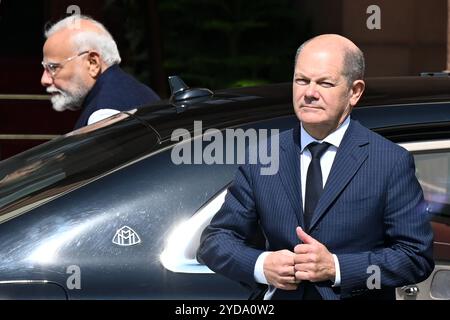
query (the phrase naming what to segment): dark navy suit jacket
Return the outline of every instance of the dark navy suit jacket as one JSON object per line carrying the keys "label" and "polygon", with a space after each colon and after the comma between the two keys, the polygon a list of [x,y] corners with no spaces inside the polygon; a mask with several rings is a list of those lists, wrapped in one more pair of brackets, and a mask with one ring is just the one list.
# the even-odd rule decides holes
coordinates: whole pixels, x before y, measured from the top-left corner
{"label": "dark navy suit jacket", "polygon": [[74,129],[86,126],[89,118],[95,111],[102,109],[114,109],[120,111],[125,111],[147,105],[160,99],[158,95],[151,89],[145,85],[139,82],[131,76],[123,71],[118,65],[113,65],[103,72],[97,80],[95,84],[86,97],[83,103],[82,112],[76,124]]}
{"label": "dark navy suit jacket", "polygon": [[[339,147],[322,195],[317,206],[308,233],[325,245],[331,253],[336,254],[339,260],[341,279],[341,288],[332,288],[331,281],[314,283],[323,299],[341,299],[354,297],[391,299],[395,297],[395,287],[421,282],[428,277],[434,266],[432,255],[432,231],[426,211],[422,190],[416,178],[413,158],[406,150],[363,127],[356,121],[352,120]],[[264,250],[273,251],[287,249],[292,251],[299,241],[295,231],[297,226],[304,226],[301,193],[300,174],[307,174],[300,171],[300,132],[299,127],[280,134],[280,164],[278,173],[269,177],[260,174],[261,165],[244,165],[240,167],[226,197],[225,203],[202,234],[198,258],[216,272],[255,288],[254,269],[257,258]],[[379,266],[381,273],[381,290],[368,290],[367,280],[373,273],[369,266]],[[266,240],[266,248],[251,247],[248,243],[260,225]],[[301,299],[304,285],[300,285],[297,291],[281,291],[283,299]]]}

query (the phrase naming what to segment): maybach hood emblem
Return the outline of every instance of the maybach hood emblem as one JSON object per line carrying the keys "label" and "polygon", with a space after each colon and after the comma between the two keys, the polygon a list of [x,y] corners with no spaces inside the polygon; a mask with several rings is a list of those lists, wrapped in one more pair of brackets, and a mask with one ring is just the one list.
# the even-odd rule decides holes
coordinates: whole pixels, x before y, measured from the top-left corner
{"label": "maybach hood emblem", "polygon": [[131,228],[127,226],[125,226],[118,230],[117,231],[112,241],[115,244],[121,246],[132,246],[140,243],[141,241],[139,235]]}

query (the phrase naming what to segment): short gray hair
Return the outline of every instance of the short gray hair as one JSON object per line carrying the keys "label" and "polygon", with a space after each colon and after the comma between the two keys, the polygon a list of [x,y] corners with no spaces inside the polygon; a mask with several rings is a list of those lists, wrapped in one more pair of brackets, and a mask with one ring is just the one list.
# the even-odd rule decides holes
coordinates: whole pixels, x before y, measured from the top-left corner
{"label": "short gray hair", "polygon": [[[363,52],[357,47],[356,50],[352,49],[345,49],[344,53],[343,72],[343,76],[347,79],[347,83],[350,85],[357,80],[363,80],[365,72],[365,60]],[[295,65],[301,52],[304,48],[310,41],[314,39],[314,38],[308,40],[301,45],[297,50],[295,58]]]}
{"label": "short gray hair", "polygon": [[81,30],[73,35],[71,39],[74,48],[80,52],[85,51],[94,50],[98,52],[105,63],[108,67],[115,64],[118,64],[122,61],[116,43],[111,35],[101,23],[87,16],[81,15],[72,15],[57,22],[44,32],[47,39],[58,31],[71,28],[76,28],[77,23],[82,20],[89,21],[97,27],[100,31],[100,32]]}

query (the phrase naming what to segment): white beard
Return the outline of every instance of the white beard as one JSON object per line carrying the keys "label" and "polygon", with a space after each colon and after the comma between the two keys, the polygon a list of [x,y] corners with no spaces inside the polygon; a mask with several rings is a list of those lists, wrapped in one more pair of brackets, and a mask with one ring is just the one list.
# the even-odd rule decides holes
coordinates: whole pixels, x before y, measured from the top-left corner
{"label": "white beard", "polygon": [[75,111],[80,109],[85,98],[90,90],[81,80],[77,75],[74,75],[71,80],[73,85],[73,90],[69,89],[65,90],[57,89],[54,85],[47,87],[46,91],[51,94],[51,102],[54,110],[60,112],[66,110],[70,110]]}

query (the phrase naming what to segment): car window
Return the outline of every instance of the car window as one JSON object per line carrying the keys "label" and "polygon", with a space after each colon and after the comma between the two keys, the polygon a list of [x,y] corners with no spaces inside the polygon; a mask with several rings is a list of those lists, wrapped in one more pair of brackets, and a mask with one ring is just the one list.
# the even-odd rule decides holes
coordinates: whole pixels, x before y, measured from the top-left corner
{"label": "car window", "polygon": [[35,207],[46,200],[79,186],[151,151],[158,141],[156,134],[134,118],[123,113],[116,116],[118,121],[110,125],[112,117],[70,133],[11,158],[1,162],[0,169],[0,222],[22,213],[31,207]]}
{"label": "car window", "polygon": [[414,156],[416,165],[416,173],[424,192],[425,199],[430,202],[442,204],[444,206],[450,206],[450,151],[445,152],[437,152],[421,154],[417,154]]}
{"label": "car window", "polygon": [[401,144],[413,154],[416,167],[416,175],[423,189],[425,199],[428,203],[428,212],[437,215],[450,217],[450,140],[436,140],[434,141],[427,141]]}

